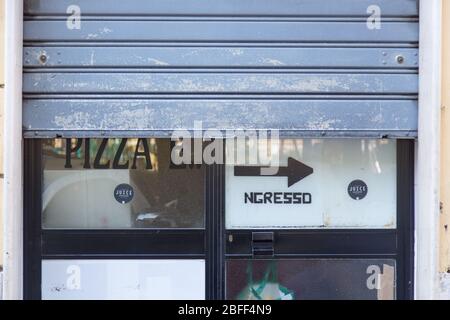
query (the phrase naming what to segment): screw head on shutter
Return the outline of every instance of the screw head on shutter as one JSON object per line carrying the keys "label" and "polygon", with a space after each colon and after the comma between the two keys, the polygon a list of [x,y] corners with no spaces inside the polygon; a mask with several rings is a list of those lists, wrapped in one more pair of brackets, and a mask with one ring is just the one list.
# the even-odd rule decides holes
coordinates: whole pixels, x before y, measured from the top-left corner
{"label": "screw head on shutter", "polygon": [[48,59],[47,55],[43,54],[42,53],[39,57],[39,60],[41,64],[45,64],[46,63]]}
{"label": "screw head on shutter", "polygon": [[403,64],[405,60],[404,56],[400,55],[398,55],[397,57],[396,55],[396,60],[398,64]]}

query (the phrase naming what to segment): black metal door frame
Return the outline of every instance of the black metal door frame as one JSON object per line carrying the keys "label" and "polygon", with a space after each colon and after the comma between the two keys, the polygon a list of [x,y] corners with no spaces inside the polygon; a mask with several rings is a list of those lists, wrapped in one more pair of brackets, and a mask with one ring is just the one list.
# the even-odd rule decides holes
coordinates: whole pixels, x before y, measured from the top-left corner
{"label": "black metal door frame", "polygon": [[[205,230],[165,230],[161,231],[147,230],[42,230],[41,225],[42,157],[42,147],[40,139],[24,139],[24,299],[41,299],[41,264],[43,259],[104,259],[108,258],[123,259],[147,259],[166,258],[205,259],[206,267],[206,286],[205,295],[207,299],[225,299],[225,259],[251,257],[251,230],[229,231],[225,230],[225,165],[205,165]],[[395,258],[397,265],[397,299],[413,299],[414,248],[414,140],[397,140],[397,229],[393,230],[273,230],[275,237],[285,239],[281,243],[293,243],[298,245],[283,245],[275,249],[274,258],[292,257],[315,258],[319,257],[362,258]],[[231,247],[226,240],[231,231],[235,240]],[[100,243],[94,239],[109,239]],[[308,243],[307,248],[298,244],[300,243]],[[164,243],[164,249],[156,244]],[[136,237],[143,241],[136,242]]]}

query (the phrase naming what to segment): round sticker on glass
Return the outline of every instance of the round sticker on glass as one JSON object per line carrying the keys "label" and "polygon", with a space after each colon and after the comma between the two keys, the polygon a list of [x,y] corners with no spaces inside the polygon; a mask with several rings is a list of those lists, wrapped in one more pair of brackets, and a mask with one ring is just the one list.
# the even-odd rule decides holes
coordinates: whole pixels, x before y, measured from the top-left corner
{"label": "round sticker on glass", "polygon": [[360,200],[366,197],[368,190],[367,184],[364,181],[360,180],[354,180],[349,184],[348,189],[348,193],[351,198],[355,200]]}
{"label": "round sticker on glass", "polygon": [[128,184],[120,184],[115,188],[114,192],[114,196],[117,201],[122,204],[124,204],[128,203],[132,200],[134,195],[134,191],[132,187]]}

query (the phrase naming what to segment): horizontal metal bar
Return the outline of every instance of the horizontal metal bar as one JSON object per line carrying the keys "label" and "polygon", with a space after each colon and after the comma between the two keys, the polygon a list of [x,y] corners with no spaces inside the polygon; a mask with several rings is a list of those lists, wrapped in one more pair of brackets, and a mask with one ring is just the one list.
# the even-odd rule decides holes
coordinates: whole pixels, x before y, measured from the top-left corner
{"label": "horizontal metal bar", "polygon": [[[247,68],[251,67],[268,68],[385,68],[401,69],[418,67],[418,49],[364,48],[244,48],[217,47],[213,48],[187,47],[72,47],[24,47],[24,67],[36,67],[43,68],[60,67],[70,68],[80,67],[129,68],[134,67],[179,68],[183,67],[196,68]],[[396,60],[399,56],[403,57],[402,64]],[[41,56],[45,56],[45,64],[41,60]]]}
{"label": "horizontal metal bar", "polygon": [[404,94],[418,94],[418,75],[409,74],[300,74],[260,73],[256,74],[236,73],[205,73],[199,74],[191,73],[64,73],[25,73],[23,79],[23,93],[30,93],[166,93],[233,93],[237,94],[246,93],[339,93],[381,93]]}
{"label": "horizontal metal bar", "polygon": [[107,260],[111,259],[116,260],[123,260],[127,259],[138,260],[167,259],[205,259],[205,254],[174,253],[176,254],[130,254],[126,253],[114,254],[80,254],[42,254],[42,260],[103,260]]}
{"label": "horizontal metal bar", "polygon": [[[243,16],[215,15],[205,15],[201,16],[197,15],[138,15],[126,16],[118,14],[116,15],[89,15],[83,14],[83,21],[169,21],[241,21],[270,22],[313,22],[367,22],[368,16],[289,16],[251,16],[247,15]],[[36,16],[24,16],[24,21],[67,21],[67,15],[38,15]],[[419,20],[418,16],[382,16],[380,20],[382,22],[418,22]]]}
{"label": "horizontal metal bar", "polygon": [[[305,130],[287,131],[289,130],[281,130],[279,133],[280,137],[289,138],[352,138],[395,139],[413,139],[417,138],[417,131],[399,130],[395,131],[379,130],[370,131],[344,130],[323,131]],[[130,137],[140,138],[141,137],[167,138],[171,138],[173,131],[144,131],[140,130],[120,131],[94,131],[90,130],[72,131],[62,131],[54,130],[52,131],[24,131],[24,138],[29,139],[60,138],[81,138]]]}
{"label": "horizontal metal bar", "polygon": [[120,99],[137,100],[142,99],[146,100],[159,99],[164,99],[175,100],[179,99],[200,100],[212,100],[217,99],[222,100],[225,98],[228,100],[256,100],[260,101],[267,100],[418,100],[418,94],[405,94],[401,95],[389,94],[257,94],[229,94],[225,95],[221,94],[125,94],[116,94],[112,93],[108,94],[74,94],[24,94],[23,99],[33,99],[37,100],[42,99],[61,100],[59,99],[80,100],[95,100],[102,99],[115,100]]}
{"label": "horizontal metal bar", "polygon": [[42,233],[42,252],[44,256],[55,255],[120,255],[125,252],[130,255],[164,255],[168,256],[173,255],[194,255],[198,256],[204,254],[204,231],[150,230],[124,230],[120,231],[96,230],[80,230],[76,231],[68,230],[44,230]]}
{"label": "horizontal metal bar", "polygon": [[419,32],[418,23],[411,22],[384,22],[381,29],[368,29],[366,22],[219,22],[204,21],[198,22],[188,21],[184,22],[174,21],[84,21],[81,29],[75,31],[67,28],[66,21],[24,21],[24,41],[146,41],[162,41],[166,42],[189,41],[203,42],[214,41],[227,41],[270,42],[274,41],[285,42],[301,42],[305,41],[316,42],[385,42],[398,43],[417,42]]}
{"label": "horizontal metal bar", "polygon": [[[394,255],[398,253],[397,236],[396,230],[384,230],[356,231],[352,230],[338,231],[323,230],[311,231],[282,231],[274,230],[274,255],[332,255],[367,254],[390,255]],[[226,241],[226,253],[233,255],[247,255],[252,254],[252,231],[228,230],[227,237],[232,236],[233,241]]]}
{"label": "horizontal metal bar", "polygon": [[64,67],[50,67],[46,68],[36,67],[27,67],[22,73],[62,73],[66,74],[81,73],[88,74],[97,73],[108,74],[113,73],[117,74],[128,73],[150,73],[157,74],[161,73],[182,74],[191,73],[198,74],[215,74],[219,73],[234,74],[262,74],[266,73],[273,74],[341,74],[345,73],[354,74],[381,74],[385,75],[396,74],[418,74],[418,67],[404,68],[403,69],[397,68],[351,68],[353,69],[345,68],[295,68],[290,67],[286,68],[279,67],[265,68],[256,67],[244,68],[237,67],[207,68],[185,67],[178,68],[156,67],[130,67],[126,68],[98,67],[80,67],[76,68]]}
{"label": "horizontal metal bar", "polygon": [[[366,254],[361,254],[274,254],[273,259],[309,259],[397,259],[399,255],[395,254]],[[231,260],[248,259],[257,260],[254,255],[246,253],[247,254],[225,254],[226,260]],[[267,259],[267,257],[260,257],[261,260]]]}
{"label": "horizontal metal bar", "polygon": [[268,0],[253,1],[249,0],[216,0],[212,1],[190,0],[155,0],[151,1],[129,0],[125,1],[113,0],[94,1],[90,0],[24,0],[24,15],[66,15],[69,5],[76,5],[81,8],[83,14],[112,15],[229,15],[258,15],[305,16],[317,15],[322,16],[367,16],[369,6],[374,5],[379,6],[382,11],[383,15],[418,16],[418,1],[414,0],[290,0],[284,0],[282,5],[276,1]]}
{"label": "horizontal metal bar", "polygon": [[293,43],[276,41],[272,41],[267,43],[261,42],[258,43],[241,41],[237,42],[223,42],[218,41],[202,42],[198,42],[180,41],[171,43],[154,41],[153,42],[137,41],[91,41],[87,42],[79,41],[62,42],[54,41],[24,41],[24,47],[90,47],[175,47],[237,47],[241,48],[245,47],[254,48],[252,47],[288,48],[373,48],[418,48],[418,41],[402,43],[378,42],[374,43],[365,41],[356,42],[340,42],[336,43],[326,42],[307,42]]}
{"label": "horizontal metal bar", "polygon": [[25,99],[23,103],[23,124],[26,131],[124,131],[163,131],[196,129],[194,125],[198,120],[202,122],[202,129],[277,129],[291,131],[316,131],[320,132],[359,131],[400,131],[413,132],[417,130],[417,100],[383,100],[379,101],[351,100],[208,100],[123,100],[119,99],[111,100],[32,100]]}

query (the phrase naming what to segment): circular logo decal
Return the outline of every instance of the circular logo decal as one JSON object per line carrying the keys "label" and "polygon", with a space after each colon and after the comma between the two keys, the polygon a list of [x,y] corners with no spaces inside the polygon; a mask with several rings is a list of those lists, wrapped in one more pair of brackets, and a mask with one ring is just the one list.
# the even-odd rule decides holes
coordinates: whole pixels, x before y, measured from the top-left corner
{"label": "circular logo decal", "polygon": [[366,197],[368,190],[367,184],[364,181],[360,180],[354,180],[349,184],[348,189],[348,193],[351,198],[355,200],[360,200]]}
{"label": "circular logo decal", "polygon": [[134,191],[132,187],[128,184],[120,184],[115,188],[114,192],[114,196],[117,201],[122,204],[126,204],[132,200],[134,195]]}

